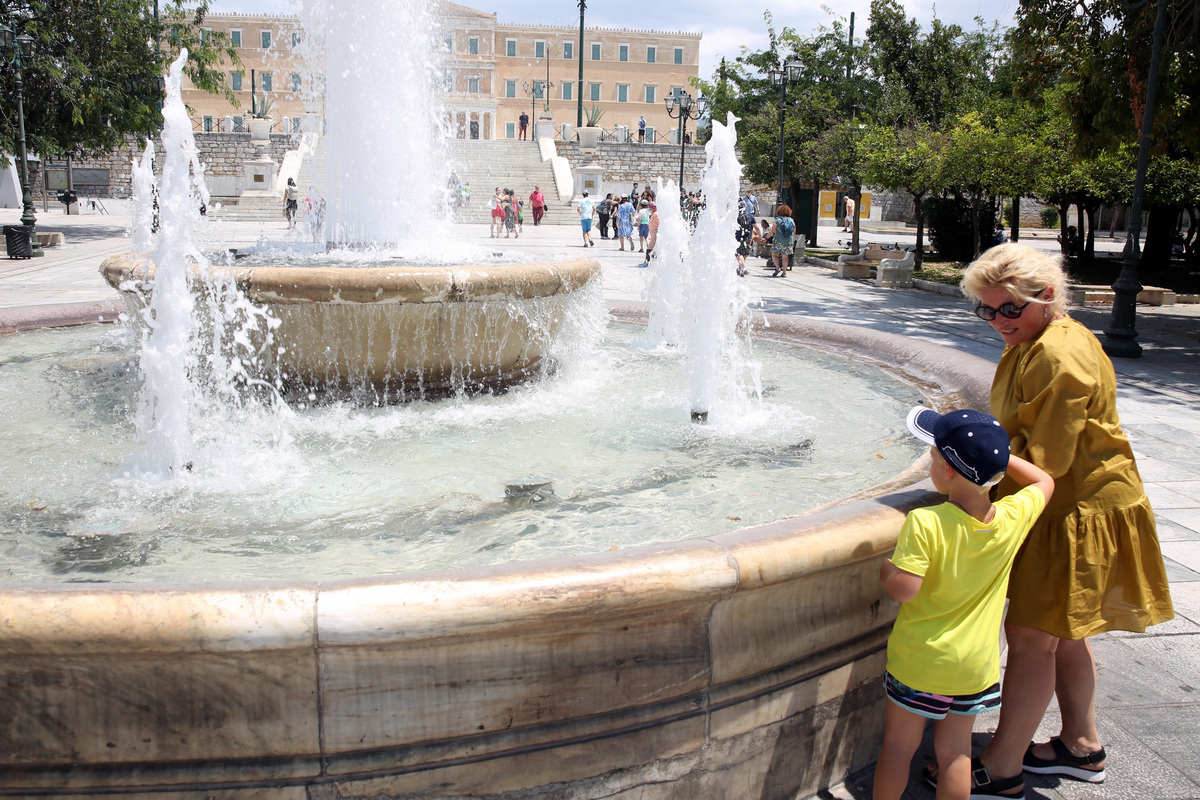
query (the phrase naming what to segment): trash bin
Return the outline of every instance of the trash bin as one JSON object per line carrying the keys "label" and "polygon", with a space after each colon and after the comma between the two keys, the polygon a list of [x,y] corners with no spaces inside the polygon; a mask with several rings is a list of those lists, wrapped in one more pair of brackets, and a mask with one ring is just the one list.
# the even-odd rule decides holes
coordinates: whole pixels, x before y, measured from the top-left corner
{"label": "trash bin", "polygon": [[4,226],[7,253],[10,258],[32,258],[33,251],[32,244],[32,226],[16,225]]}

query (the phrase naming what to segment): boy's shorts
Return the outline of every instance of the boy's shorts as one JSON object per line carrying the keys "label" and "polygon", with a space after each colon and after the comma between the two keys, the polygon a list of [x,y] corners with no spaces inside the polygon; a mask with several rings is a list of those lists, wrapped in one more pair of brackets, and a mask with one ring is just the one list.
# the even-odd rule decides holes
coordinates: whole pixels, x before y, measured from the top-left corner
{"label": "boy's shorts", "polygon": [[639,224],[639,237],[649,237],[649,223],[645,224]]}
{"label": "boy's shorts", "polygon": [[589,219],[582,219],[581,224],[583,233],[590,233],[592,226],[592,219],[588,218]]}
{"label": "boy's shorts", "polygon": [[968,695],[951,696],[934,694],[913,689],[893,677],[890,672],[885,675],[886,692],[889,699],[901,707],[920,716],[936,720],[943,719],[949,713],[967,716],[972,716],[1001,707],[1000,684],[996,683],[981,692]]}

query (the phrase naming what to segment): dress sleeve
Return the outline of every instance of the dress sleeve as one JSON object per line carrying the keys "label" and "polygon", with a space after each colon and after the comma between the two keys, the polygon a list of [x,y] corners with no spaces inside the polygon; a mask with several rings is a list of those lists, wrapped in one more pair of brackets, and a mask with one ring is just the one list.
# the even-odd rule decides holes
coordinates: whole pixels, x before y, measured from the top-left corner
{"label": "dress sleeve", "polygon": [[1087,426],[1089,405],[1097,386],[1093,371],[1077,359],[1048,347],[1038,345],[1032,350],[1020,375],[1016,418],[1017,428],[1011,439],[1012,452],[1034,463],[1056,479],[1066,474],[1076,459],[1079,440]]}

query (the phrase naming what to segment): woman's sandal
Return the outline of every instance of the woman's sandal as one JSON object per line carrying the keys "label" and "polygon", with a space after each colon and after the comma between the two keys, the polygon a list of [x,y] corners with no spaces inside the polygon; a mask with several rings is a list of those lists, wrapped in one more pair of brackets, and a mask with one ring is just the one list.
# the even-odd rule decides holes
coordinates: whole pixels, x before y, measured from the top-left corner
{"label": "woman's sandal", "polygon": [[[1005,800],[1024,800],[1024,781],[1022,773],[1010,778],[993,779],[978,757],[971,758],[971,771],[972,783],[969,796],[970,800],[994,800],[998,798]],[[923,773],[926,783],[933,788],[937,788],[937,776],[933,771],[935,764],[928,764]]]}
{"label": "woman's sandal", "polygon": [[1099,783],[1105,780],[1106,771],[1103,765],[1106,760],[1105,750],[1102,746],[1099,751],[1082,756],[1075,756],[1059,737],[1052,737],[1048,743],[1054,749],[1055,757],[1049,760],[1037,757],[1033,752],[1036,743],[1031,743],[1024,756],[1023,769],[1031,773],[1064,776],[1092,783]]}

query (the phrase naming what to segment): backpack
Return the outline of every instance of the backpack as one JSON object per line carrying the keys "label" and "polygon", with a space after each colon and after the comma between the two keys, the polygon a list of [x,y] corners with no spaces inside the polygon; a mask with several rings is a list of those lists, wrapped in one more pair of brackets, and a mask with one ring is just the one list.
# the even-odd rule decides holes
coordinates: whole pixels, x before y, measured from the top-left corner
{"label": "backpack", "polygon": [[779,233],[785,238],[790,238],[794,234],[795,228],[795,224],[792,218],[788,217],[783,217],[779,219],[778,227]]}

